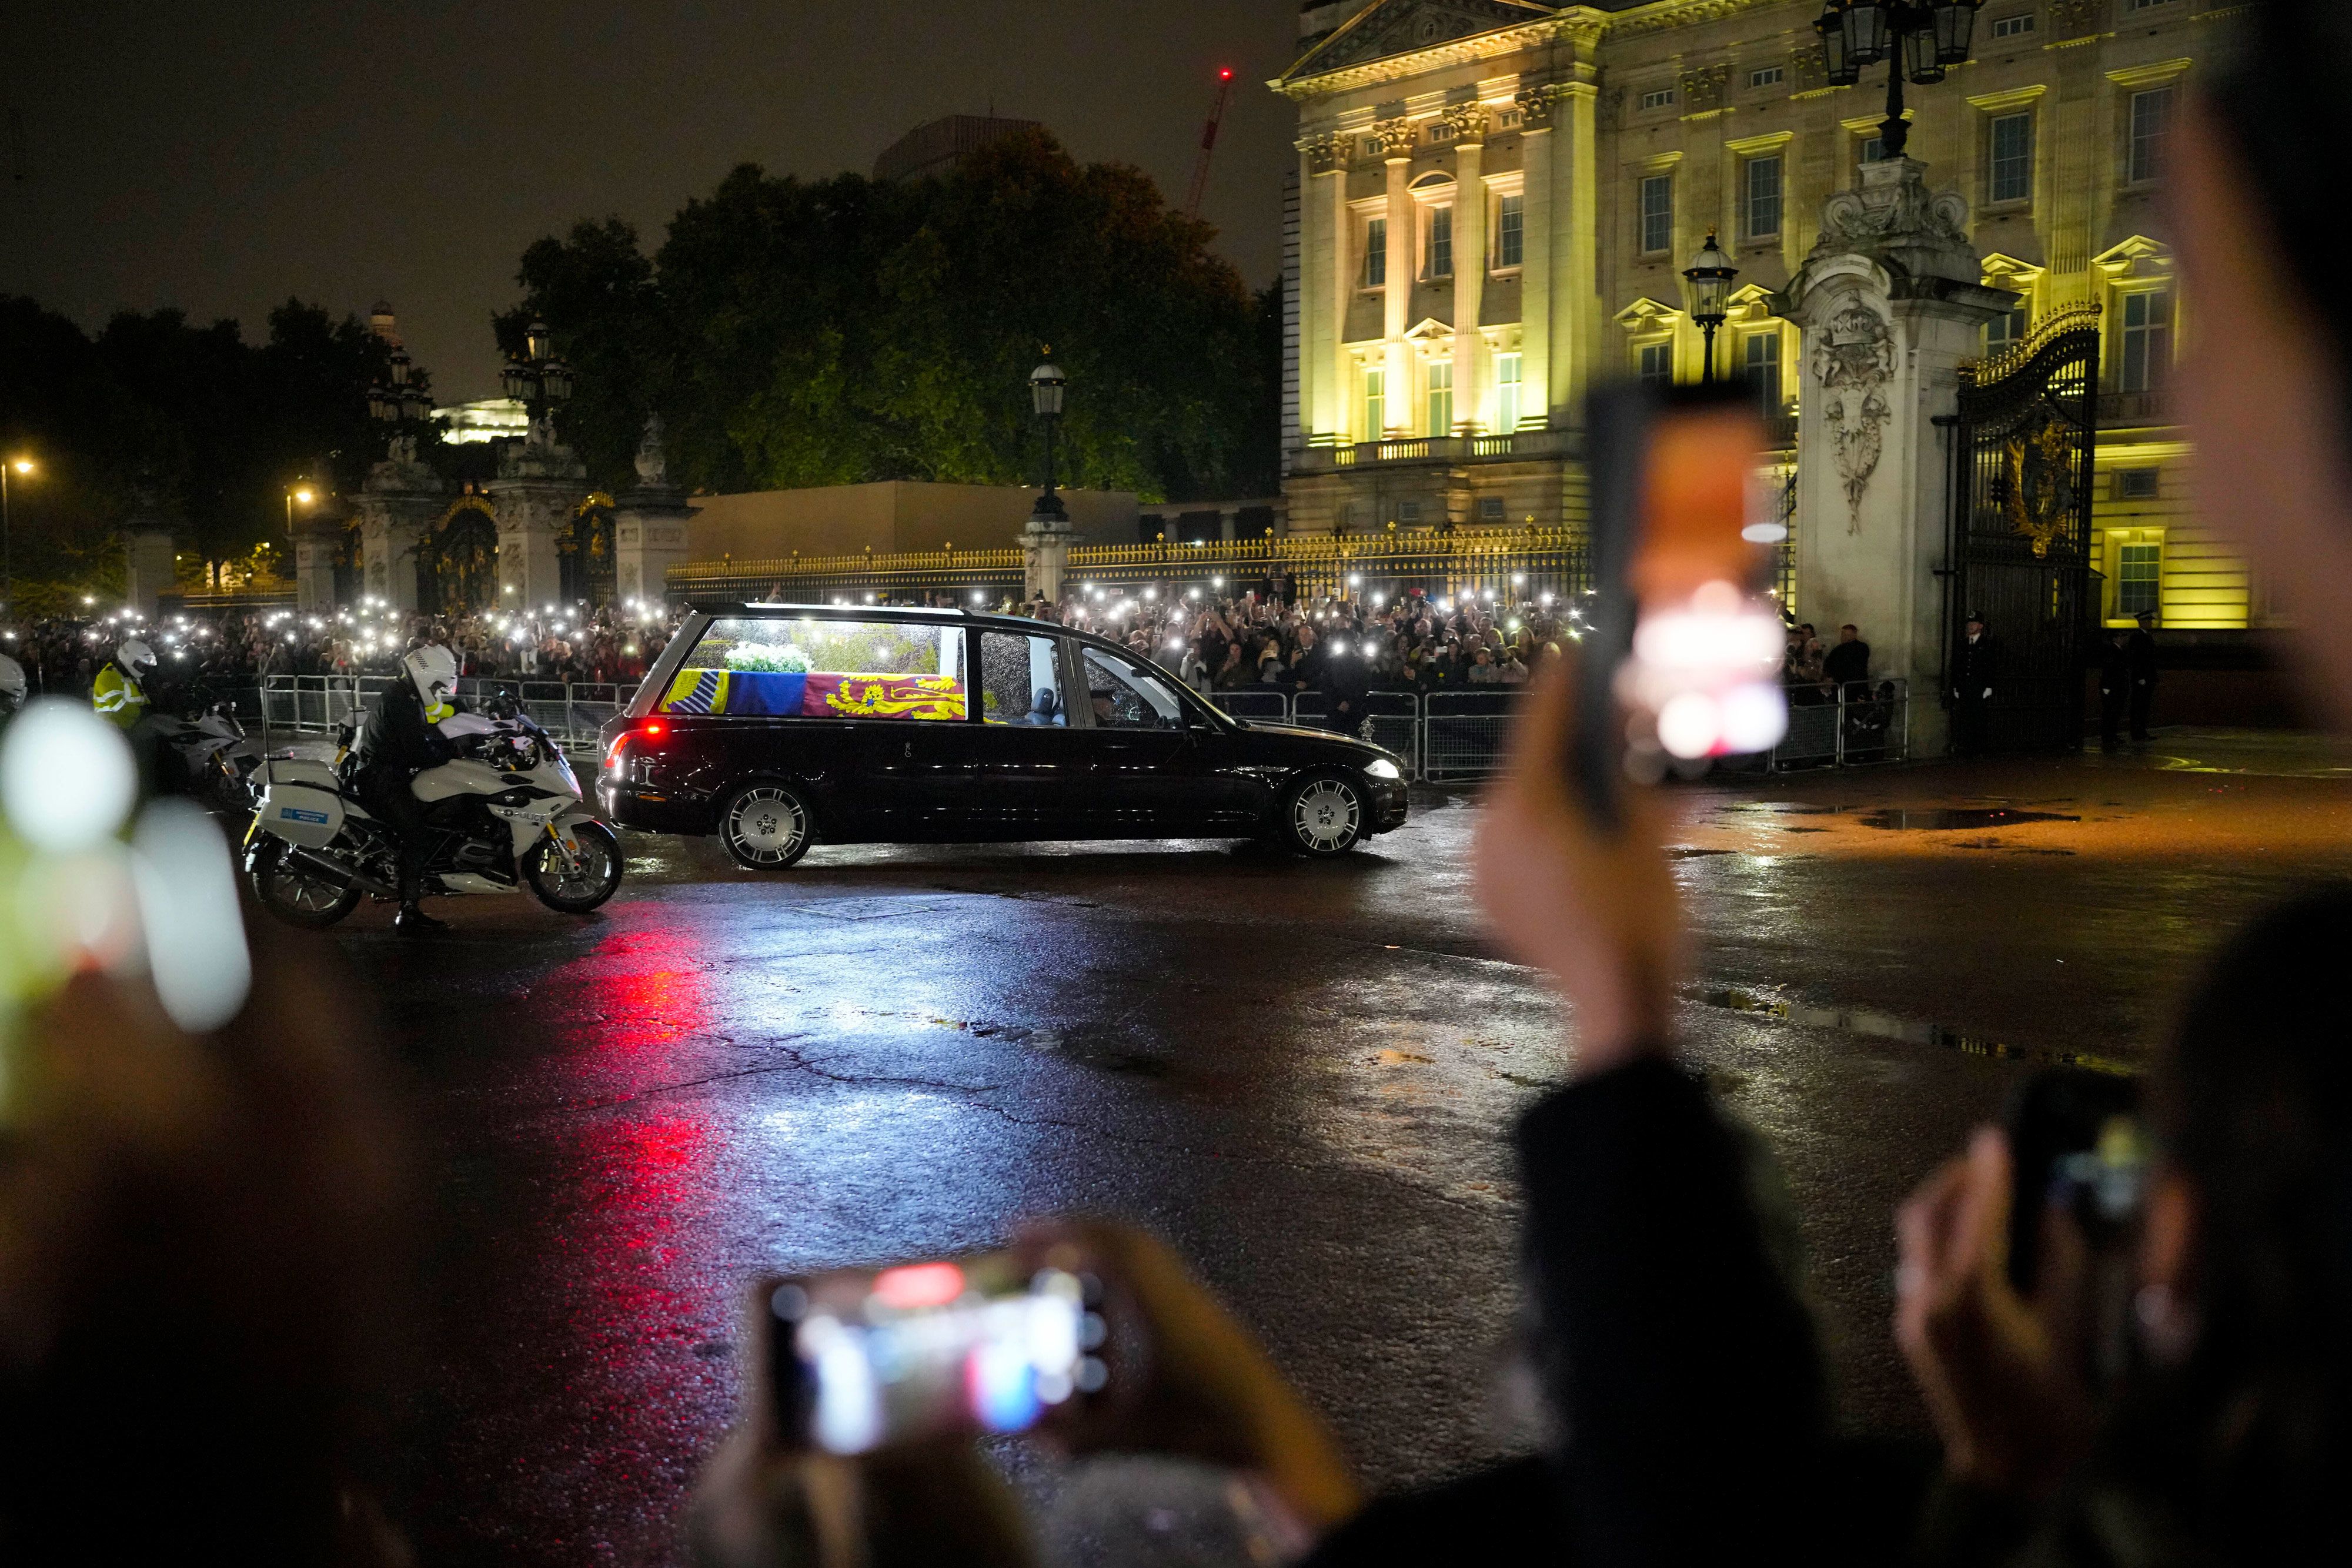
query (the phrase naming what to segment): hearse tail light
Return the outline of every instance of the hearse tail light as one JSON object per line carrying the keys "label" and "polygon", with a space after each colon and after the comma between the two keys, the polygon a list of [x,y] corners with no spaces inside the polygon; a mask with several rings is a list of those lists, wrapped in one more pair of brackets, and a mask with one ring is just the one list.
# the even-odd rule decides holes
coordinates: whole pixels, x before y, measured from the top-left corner
{"label": "hearse tail light", "polygon": [[623,751],[631,740],[641,738],[650,743],[656,743],[667,734],[667,725],[660,719],[650,719],[632,729],[623,731],[610,746],[603,768],[608,771],[617,771],[621,768]]}

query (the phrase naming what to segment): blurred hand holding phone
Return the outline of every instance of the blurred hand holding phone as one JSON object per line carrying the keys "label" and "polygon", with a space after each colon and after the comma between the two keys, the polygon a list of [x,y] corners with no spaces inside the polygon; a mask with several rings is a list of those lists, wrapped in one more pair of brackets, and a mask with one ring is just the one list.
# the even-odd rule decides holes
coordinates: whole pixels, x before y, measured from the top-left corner
{"label": "blurred hand holding phone", "polygon": [[1605,822],[1613,822],[1620,779],[1656,779],[1671,768],[1769,750],[1786,732],[1786,700],[1778,679],[1785,636],[1778,605],[1760,590],[1770,546],[1785,534],[1780,524],[1763,515],[1755,471],[1766,440],[1750,397],[1740,389],[1675,389],[1664,394],[1630,383],[1597,391],[1591,404],[1595,592],[1572,765],[1590,803]]}

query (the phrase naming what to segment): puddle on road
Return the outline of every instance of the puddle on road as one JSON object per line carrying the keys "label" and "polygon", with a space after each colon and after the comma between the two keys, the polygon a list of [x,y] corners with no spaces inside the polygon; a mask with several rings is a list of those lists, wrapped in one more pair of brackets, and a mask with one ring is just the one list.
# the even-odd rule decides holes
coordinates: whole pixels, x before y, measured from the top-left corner
{"label": "puddle on road", "polygon": [[1761,994],[1730,988],[1717,988],[1699,994],[1705,1004],[1729,1010],[1765,1015],[1806,1027],[1831,1029],[1873,1038],[1958,1051],[1962,1053],[2047,1065],[2074,1066],[2125,1076],[2136,1076],[2139,1069],[2130,1064],[2089,1053],[2043,1047],[2014,1046],[1937,1024],[1866,1010],[1815,1008]]}
{"label": "puddle on road", "polygon": [[2081,821],[2077,815],[2003,808],[1894,808],[1866,812],[1857,819],[1862,825],[1874,829],[1906,831],[1979,831],[2036,821]]}

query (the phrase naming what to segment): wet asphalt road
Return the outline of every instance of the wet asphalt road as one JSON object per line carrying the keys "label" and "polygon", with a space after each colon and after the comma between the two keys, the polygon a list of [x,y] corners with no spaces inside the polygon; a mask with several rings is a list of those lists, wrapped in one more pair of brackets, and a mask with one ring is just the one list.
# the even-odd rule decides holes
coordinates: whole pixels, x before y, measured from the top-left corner
{"label": "wet asphalt road", "polygon": [[[711,843],[635,837],[624,894],[585,922],[513,900],[446,900],[456,930],[430,943],[399,942],[369,909],[336,938],[377,996],[419,1147],[432,1282],[409,1409],[412,1475],[394,1501],[428,1563],[671,1562],[683,1492],[733,1409],[738,1302],[755,1276],[995,1245],[1018,1216],[1080,1207],[1130,1216],[1171,1237],[1330,1418],[1375,1483],[1428,1478],[1525,1442],[1494,1390],[1515,1304],[1512,1118],[1570,1065],[1569,1036],[1531,973],[1489,957],[1465,865],[1473,799],[1428,791],[1407,828],[1339,864],[1306,865],[1254,847],[1196,843],[822,849],[778,878],[737,873]],[[2130,1063],[2159,1035],[2169,988],[2228,923],[2311,874],[2352,874],[2352,754],[2313,741],[2176,735],[2131,758],[1908,768],[1683,789],[1675,854],[1699,940],[1683,1020],[1690,1053],[1774,1145],[1797,1197],[1851,1420],[1885,1428],[1920,1425],[1885,1335],[1891,1206],[2036,1060],[2070,1052]],[[2003,813],[1907,826],[1931,809]]]}

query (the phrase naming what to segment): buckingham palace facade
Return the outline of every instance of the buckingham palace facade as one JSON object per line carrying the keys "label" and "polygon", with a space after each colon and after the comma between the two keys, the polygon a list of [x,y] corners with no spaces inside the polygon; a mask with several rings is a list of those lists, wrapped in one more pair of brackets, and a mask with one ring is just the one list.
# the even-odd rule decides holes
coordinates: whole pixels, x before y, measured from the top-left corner
{"label": "buckingham palace facade", "polygon": [[[1299,109],[1298,168],[1286,204],[1286,493],[1292,532],[1335,533],[1582,523],[1586,513],[1580,414],[1587,387],[1611,376],[1698,380],[1702,350],[1680,274],[1712,231],[1740,270],[1727,318],[1716,340],[1716,374],[1748,380],[1777,437],[1793,445],[1798,330],[1769,306],[1814,242],[1822,201],[1878,155],[1884,70],[1848,89],[1827,86],[1813,0],[1613,0],[1559,7],[1517,0],[1309,0],[1296,63],[1271,85]],[[2096,305],[2102,329],[2094,554],[2106,621],[2154,609],[2167,628],[2227,630],[2264,624],[2266,598],[2230,544],[2201,523],[2184,498],[2192,450],[2171,420],[2170,366],[2199,306],[2178,287],[2159,191],[2179,97],[2240,8],[2216,0],[1987,0],[1976,21],[1974,59],[1910,96],[1910,155],[1929,164],[1929,184],[1962,193],[1988,283],[2020,294],[2018,308],[1985,329],[1990,355],[2054,313]]]}

